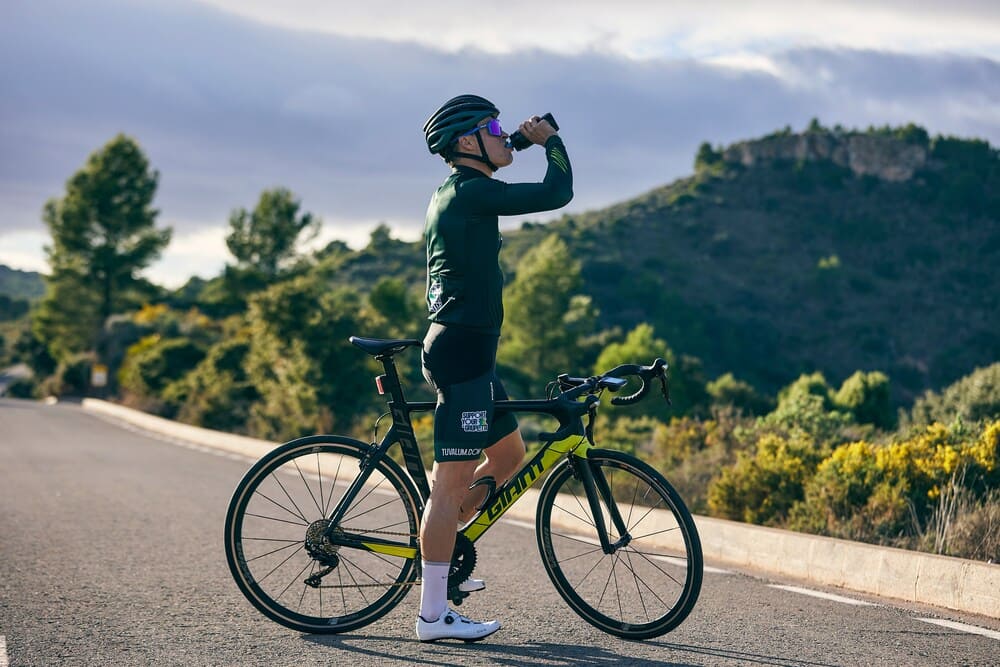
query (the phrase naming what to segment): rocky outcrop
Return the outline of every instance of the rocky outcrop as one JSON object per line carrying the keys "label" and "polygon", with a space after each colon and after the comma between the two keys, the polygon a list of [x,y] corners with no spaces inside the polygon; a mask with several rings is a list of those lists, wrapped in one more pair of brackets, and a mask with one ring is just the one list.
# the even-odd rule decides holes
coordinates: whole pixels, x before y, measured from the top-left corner
{"label": "rocky outcrop", "polygon": [[889,181],[906,181],[927,164],[929,150],[926,145],[906,142],[893,137],[869,134],[848,134],[840,135],[829,132],[808,132],[801,134],[788,134],[776,135],[758,140],[738,143],[724,149],[723,156],[725,161],[751,167],[757,164],[781,160],[802,161],[831,161],[836,164],[848,168],[857,175],[870,175]]}

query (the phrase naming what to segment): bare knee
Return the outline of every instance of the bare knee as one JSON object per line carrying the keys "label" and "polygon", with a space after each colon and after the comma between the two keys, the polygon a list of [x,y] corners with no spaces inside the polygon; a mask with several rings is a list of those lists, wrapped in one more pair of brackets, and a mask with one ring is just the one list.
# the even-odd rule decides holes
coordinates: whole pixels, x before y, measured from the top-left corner
{"label": "bare knee", "polygon": [[431,499],[436,501],[449,503],[456,507],[460,504],[473,480],[477,461],[463,461],[459,462],[436,463],[434,467],[434,479],[431,490]]}

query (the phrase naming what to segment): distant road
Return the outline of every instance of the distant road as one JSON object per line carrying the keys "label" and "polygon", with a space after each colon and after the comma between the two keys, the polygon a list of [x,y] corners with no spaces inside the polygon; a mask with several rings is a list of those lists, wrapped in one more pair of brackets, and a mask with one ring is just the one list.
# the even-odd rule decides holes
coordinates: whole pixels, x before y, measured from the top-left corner
{"label": "distant road", "polygon": [[32,377],[32,371],[27,365],[22,363],[2,369],[0,369],[0,397],[4,396],[9,386],[18,380],[24,378]]}
{"label": "distant road", "polygon": [[481,541],[479,574],[488,580],[488,591],[474,595],[460,610],[475,617],[499,617],[505,625],[492,642],[419,644],[411,628],[419,597],[411,594],[392,614],[362,631],[340,636],[308,636],[289,631],[263,618],[239,593],[229,573],[222,548],[222,525],[230,494],[250,461],[172,443],[114,425],[69,403],[50,406],[0,398],[0,665],[30,665],[532,665],[616,667],[620,665],[893,665],[1000,665],[1000,621],[825,591],[833,600],[775,586],[796,586],[793,582],[768,582],[739,573],[709,571],[698,606],[681,627],[656,641],[628,642],[598,632],[571,613],[549,583],[538,558],[533,531],[518,522],[505,521]]}

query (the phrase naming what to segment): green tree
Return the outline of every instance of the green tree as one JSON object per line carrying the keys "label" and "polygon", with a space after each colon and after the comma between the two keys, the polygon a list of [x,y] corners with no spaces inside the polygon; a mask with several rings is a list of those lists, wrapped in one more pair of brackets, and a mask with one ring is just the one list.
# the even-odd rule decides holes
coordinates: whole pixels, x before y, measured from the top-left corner
{"label": "green tree", "polygon": [[738,379],[731,373],[727,373],[706,385],[706,390],[711,397],[713,405],[724,406],[732,406],[754,415],[763,415],[770,409],[772,405],[769,399],[755,390],[753,386],[746,382]]}
{"label": "green tree", "polygon": [[129,137],[119,135],[89,157],[85,166],[69,179],[64,198],[49,200],[42,215],[53,241],[45,248],[51,271],[45,279],[47,289],[34,320],[35,331],[59,358],[91,348],[99,328],[111,314],[134,304],[150,292],[151,286],[136,275],[159,256],[171,237],[171,229],[157,229],[154,222],[158,213],[152,206],[158,178],[138,144]]}
{"label": "green tree", "polygon": [[714,150],[710,143],[704,141],[698,148],[695,160],[695,169],[697,173],[711,168],[723,162],[723,155],[721,151]]}
{"label": "green tree", "polygon": [[377,325],[378,330],[385,331],[385,335],[406,338],[422,337],[423,331],[426,327],[425,309],[422,294],[414,291],[403,279],[396,277],[383,277],[373,286],[368,296],[368,303],[378,315],[385,321]]}
{"label": "green tree", "polygon": [[167,338],[154,334],[145,337],[130,347],[118,372],[118,384],[125,402],[136,407],[173,417],[178,406],[164,399],[163,393],[170,383],[178,380],[198,365],[205,355],[204,348],[187,337]]}
{"label": "green tree", "polygon": [[833,401],[838,408],[851,413],[858,423],[872,424],[879,428],[886,429],[893,428],[895,421],[895,414],[892,408],[890,399],[889,378],[881,372],[869,372],[857,371],[845,381],[833,397]]}
{"label": "green tree", "polygon": [[1000,361],[983,368],[979,368],[947,387],[940,393],[929,391],[916,401],[911,412],[911,422],[915,425],[927,425],[936,421],[949,423],[958,418],[971,422],[986,419],[1000,419]]}
{"label": "green tree", "polygon": [[579,366],[578,341],[593,332],[597,314],[589,297],[578,293],[582,283],[579,262],[573,259],[565,242],[554,233],[527,252],[518,265],[517,274],[505,297],[506,314],[503,343],[498,354],[498,359],[536,381],[546,381],[563,372],[571,372]]}
{"label": "green tree", "polygon": [[248,379],[245,367],[245,359],[250,346],[247,334],[242,331],[235,331],[209,349],[207,354],[192,371],[167,386],[163,393],[166,401],[180,406],[176,417],[181,421],[213,429],[234,432],[246,432],[250,414],[250,407],[261,398],[255,387]]}
{"label": "green tree", "polygon": [[810,436],[819,445],[829,444],[843,437],[843,432],[854,423],[851,414],[838,409],[832,398],[833,392],[822,373],[816,372],[810,374],[804,374],[779,392],[777,408],[761,420],[763,424],[777,427],[791,431],[800,431]]}
{"label": "green tree", "polygon": [[[234,211],[229,218],[230,232],[226,239],[227,246],[237,261],[237,267],[244,270],[248,269],[267,278],[274,278],[296,254],[297,246],[301,241],[311,240],[318,233],[321,222],[309,212],[300,213],[301,204],[287,188],[276,188],[262,192],[256,206],[252,212],[242,208]],[[305,231],[306,237],[299,238]]]}
{"label": "green tree", "polygon": [[348,342],[349,336],[369,330],[369,315],[355,292],[347,289],[334,289],[314,275],[303,275],[276,284],[252,297],[247,317],[250,345],[244,362],[248,380],[260,394],[260,399],[250,407],[249,431],[258,437],[284,439],[334,429],[349,432],[356,420],[374,406],[375,394],[367,356]]}
{"label": "green tree", "polygon": [[[672,413],[678,415],[703,412],[708,403],[708,397],[701,361],[694,357],[675,354],[664,340],[656,338],[653,326],[642,322],[626,335],[624,341],[610,344],[600,353],[594,367],[594,372],[599,373],[609,370],[620,364],[633,363],[647,365],[660,356],[667,361]],[[662,414],[662,405],[648,398],[642,411],[651,414]],[[630,385],[624,391],[630,393],[636,388]]]}

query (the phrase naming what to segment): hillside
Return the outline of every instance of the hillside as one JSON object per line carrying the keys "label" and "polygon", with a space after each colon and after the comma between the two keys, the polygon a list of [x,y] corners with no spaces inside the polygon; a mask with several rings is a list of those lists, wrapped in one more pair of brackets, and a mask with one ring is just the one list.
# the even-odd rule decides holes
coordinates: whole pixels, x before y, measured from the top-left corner
{"label": "hillside", "polygon": [[583,262],[588,292],[594,296],[606,325],[650,321],[677,351],[700,357],[711,375],[730,371],[771,392],[802,373],[820,370],[837,383],[857,369],[885,371],[892,379],[897,401],[907,402],[924,389],[940,387],[1000,357],[1000,158],[987,143],[941,138],[931,141],[919,127],[851,133],[814,127],[804,134],[782,133],[718,150],[703,146],[697,160],[697,174],[610,208],[562,219],[543,228],[531,225],[508,238],[506,259],[516,268],[516,257],[543,235],[557,230]]}
{"label": "hillside", "polygon": [[[805,133],[784,132],[718,149],[704,145],[696,158],[696,174],[608,208],[564,217],[548,224],[530,223],[505,234],[502,258],[509,282],[515,278],[519,258],[548,234],[559,233],[582,264],[585,288],[601,311],[599,327],[629,329],[642,321],[649,321],[676,352],[700,357],[710,378],[729,372],[771,394],[803,373],[821,370],[834,385],[857,370],[881,370],[891,377],[895,402],[908,404],[927,388],[939,389],[1000,357],[1000,158],[986,142],[930,137],[919,127],[852,132],[823,129],[816,123]],[[381,228],[366,249],[356,252],[332,243],[324,263],[336,280],[366,289],[383,277],[401,278],[418,290],[423,282],[423,245],[394,240]]]}
{"label": "hillside", "polygon": [[20,299],[32,301],[44,295],[44,286],[41,273],[18,270],[0,264],[0,294],[15,299]]}

